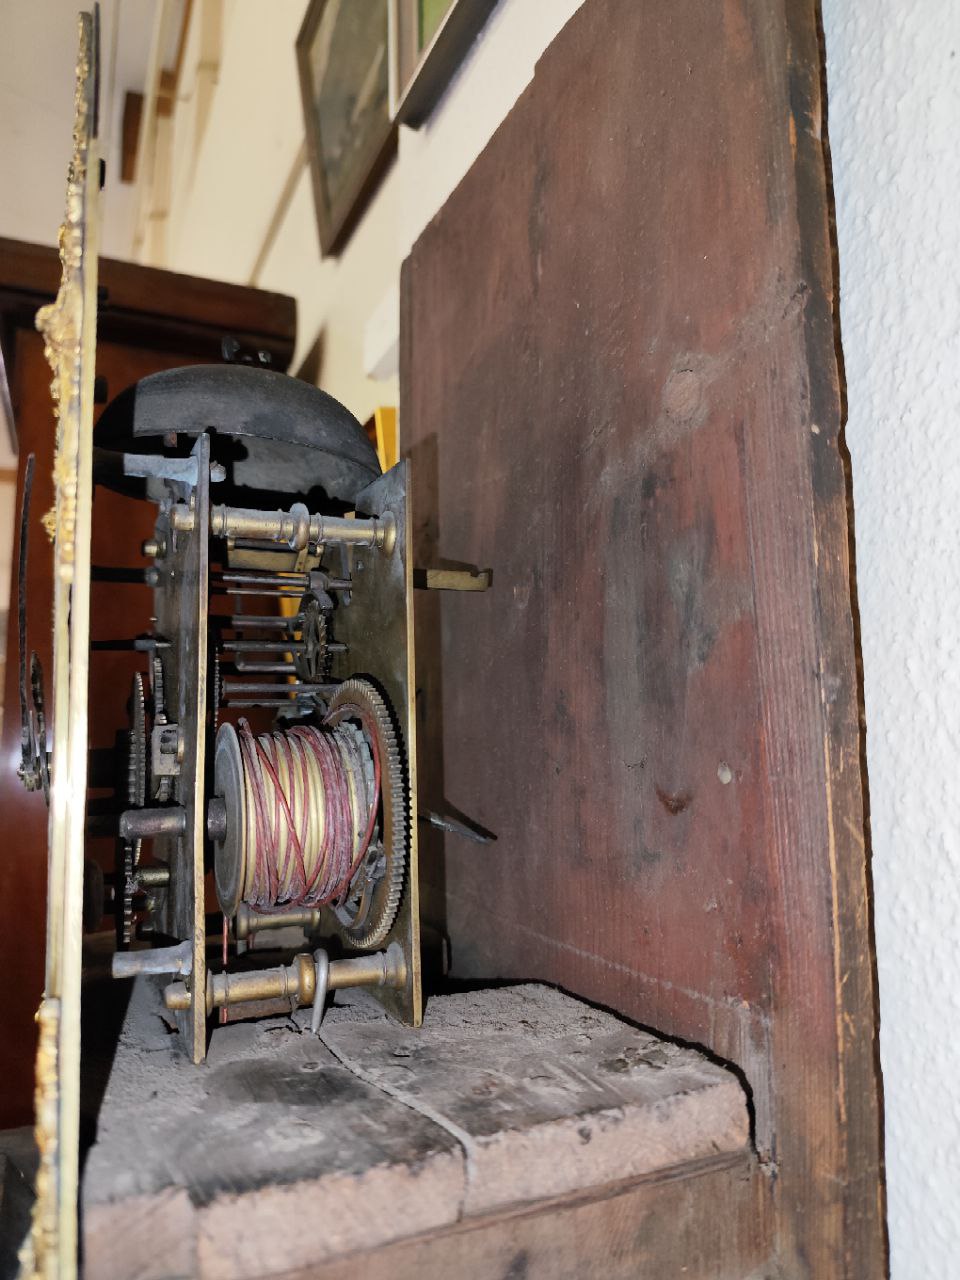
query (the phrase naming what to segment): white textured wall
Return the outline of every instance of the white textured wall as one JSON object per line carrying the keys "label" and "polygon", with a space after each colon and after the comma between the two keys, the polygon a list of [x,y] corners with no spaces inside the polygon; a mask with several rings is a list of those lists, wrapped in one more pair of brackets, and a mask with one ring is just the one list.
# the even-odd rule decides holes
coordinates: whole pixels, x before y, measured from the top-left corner
{"label": "white textured wall", "polygon": [[960,469],[960,5],[956,0],[823,0],[840,263],[842,341],[846,365],[865,685],[884,1091],[891,1269],[894,1280],[941,1280],[960,1275],[960,802],[957,783],[960,736],[960,550],[957,519]]}

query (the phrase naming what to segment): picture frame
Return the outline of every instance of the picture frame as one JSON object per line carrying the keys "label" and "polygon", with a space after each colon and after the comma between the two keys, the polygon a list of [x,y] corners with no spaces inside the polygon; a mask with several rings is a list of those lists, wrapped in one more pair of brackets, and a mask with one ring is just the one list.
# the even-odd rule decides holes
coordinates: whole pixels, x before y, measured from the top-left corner
{"label": "picture frame", "polygon": [[311,0],[296,40],[296,54],[303,104],[307,157],[311,173],[321,252],[326,256],[340,251],[395,151],[398,126],[391,115],[390,87],[393,81],[390,0]]}
{"label": "picture frame", "polygon": [[393,47],[391,91],[391,115],[398,122],[416,128],[423,124],[450,81],[496,4],[497,0],[390,0],[390,18]]}

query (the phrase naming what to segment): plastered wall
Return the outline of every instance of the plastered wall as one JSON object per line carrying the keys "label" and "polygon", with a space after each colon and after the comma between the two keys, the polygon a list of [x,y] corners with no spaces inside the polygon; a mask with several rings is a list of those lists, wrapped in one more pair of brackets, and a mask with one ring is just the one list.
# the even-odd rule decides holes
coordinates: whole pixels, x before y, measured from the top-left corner
{"label": "plastered wall", "polygon": [[896,1280],[945,1280],[960,1273],[960,826],[957,803],[960,568],[957,519],[960,458],[960,6],[955,1],[823,0],[840,269],[840,308],[849,408],[846,436],[852,458],[858,581],[864,669],[885,1107],[888,1204],[892,1273]]}

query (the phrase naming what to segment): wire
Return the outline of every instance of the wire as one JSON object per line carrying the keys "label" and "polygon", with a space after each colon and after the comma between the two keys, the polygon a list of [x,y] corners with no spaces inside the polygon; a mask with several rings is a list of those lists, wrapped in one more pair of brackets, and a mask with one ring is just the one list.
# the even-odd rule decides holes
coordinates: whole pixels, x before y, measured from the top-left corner
{"label": "wire", "polygon": [[[254,736],[245,720],[238,723],[243,768],[246,814],[243,859],[247,879],[241,898],[260,911],[271,912],[295,906],[342,905],[373,838],[380,802],[381,764],[375,738],[342,721],[334,727],[298,726],[290,730]],[[340,708],[352,719],[365,719],[362,707]],[[372,756],[372,784],[368,766]]]}

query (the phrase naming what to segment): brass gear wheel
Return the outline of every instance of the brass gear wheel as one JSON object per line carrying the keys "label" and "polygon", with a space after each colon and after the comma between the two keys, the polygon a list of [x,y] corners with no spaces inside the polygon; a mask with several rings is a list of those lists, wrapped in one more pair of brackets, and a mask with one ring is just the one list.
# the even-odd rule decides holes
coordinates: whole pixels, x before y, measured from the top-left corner
{"label": "brass gear wheel", "polygon": [[307,683],[324,683],[329,677],[331,655],[328,648],[328,626],[326,616],[317,597],[309,594],[302,599],[296,623],[296,629],[300,636],[302,647],[294,656],[295,669],[300,679]]}
{"label": "brass gear wheel", "polygon": [[[147,756],[144,684],[140,673],[135,673],[129,703],[130,724],[128,735],[127,785],[127,802],[130,807],[142,808],[146,801],[146,760]],[[133,901],[136,890],[135,872],[140,860],[141,840],[123,842],[121,872],[122,882],[122,917],[120,923],[121,944],[128,947],[132,941],[134,924]]]}
{"label": "brass gear wheel", "polygon": [[215,736],[219,727],[219,715],[223,700],[223,687],[219,647],[215,643],[212,649],[212,658],[210,674],[210,699],[212,706],[212,731]]}
{"label": "brass gear wheel", "polygon": [[367,856],[355,875],[344,905],[334,910],[344,940],[354,949],[371,949],[383,944],[395,921],[403,889],[408,845],[409,807],[406,774],[399,738],[388,704],[374,685],[366,679],[354,677],[341,684],[331,700],[323,723],[330,727],[351,722],[358,723],[375,742],[380,761],[382,821],[378,841],[372,841]]}
{"label": "brass gear wheel", "polygon": [[146,762],[147,756],[145,699],[143,679],[139,671],[134,677],[131,692],[129,708],[130,714],[130,727],[128,733],[128,756],[127,801],[131,807],[144,807],[146,800]]}
{"label": "brass gear wheel", "polygon": [[47,738],[44,702],[43,675],[41,663],[37,654],[32,652],[30,662],[30,678],[31,694],[36,730],[36,758],[38,763],[41,788],[48,806],[50,797],[50,754],[46,748]]}
{"label": "brass gear wheel", "polygon": [[[153,707],[153,726],[168,724],[166,711],[163,664],[159,654],[155,654],[152,663]],[[152,796],[161,804],[170,800],[173,794],[173,778],[165,774],[153,779]]]}

